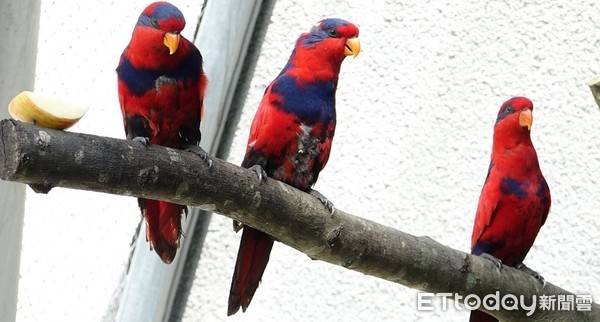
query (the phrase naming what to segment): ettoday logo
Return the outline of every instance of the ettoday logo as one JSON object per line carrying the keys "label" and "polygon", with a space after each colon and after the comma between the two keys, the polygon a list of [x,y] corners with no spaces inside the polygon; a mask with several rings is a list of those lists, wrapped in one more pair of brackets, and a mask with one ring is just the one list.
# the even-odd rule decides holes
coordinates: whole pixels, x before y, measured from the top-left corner
{"label": "ettoday logo", "polygon": [[[424,311],[434,311],[437,307],[434,299],[440,299],[441,310],[447,310],[450,305],[447,300],[451,300],[454,302],[453,306],[459,311],[465,308],[469,310],[477,310],[483,308],[489,311],[497,311],[502,309],[507,311],[520,310],[524,310],[527,316],[531,316],[537,309],[544,310],[562,310],[567,311],[572,310],[585,311],[589,311],[593,302],[591,295],[544,295],[538,296],[534,295],[530,298],[526,298],[522,295],[518,296],[511,294],[501,295],[498,290],[495,293],[489,294],[482,298],[474,294],[463,296],[459,294],[451,293],[418,293],[417,302],[417,310]],[[461,306],[460,302],[464,303]]]}

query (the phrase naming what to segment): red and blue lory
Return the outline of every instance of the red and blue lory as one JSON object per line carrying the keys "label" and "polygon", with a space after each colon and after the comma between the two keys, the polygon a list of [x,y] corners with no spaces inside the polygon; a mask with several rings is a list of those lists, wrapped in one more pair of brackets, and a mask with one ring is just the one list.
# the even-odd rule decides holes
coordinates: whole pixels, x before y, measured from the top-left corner
{"label": "red and blue lory", "polygon": [[[287,64],[276,78],[267,88],[252,123],[245,156],[242,163],[243,167],[252,168],[259,174],[259,178],[265,175],[288,184],[317,197],[331,210],[333,205],[316,190],[311,189],[328,160],[336,123],[335,96],[341,64],[345,57],[358,55],[361,47],[358,38],[359,30],[354,24],[341,19],[326,19],[319,22],[311,31],[300,36]],[[229,295],[228,315],[235,314],[239,309],[246,310],[258,286],[269,259],[274,240],[271,236],[247,226],[244,226]],[[237,230],[242,228],[234,224]]]}
{"label": "red and blue lory", "polygon": [[[121,56],[117,70],[119,99],[127,138],[178,149],[188,148],[198,153],[203,153],[197,146],[200,140],[200,125],[203,109],[203,99],[207,81],[202,66],[203,62],[201,54],[194,44],[179,34],[185,26],[184,16],[178,8],[168,2],[155,2],[146,7],[138,19],[131,39]],[[170,263],[174,259],[180,241],[181,231],[181,214],[188,211],[186,206],[161,201],[138,198],[139,206],[147,224],[146,237],[151,246],[165,263]]]}
{"label": "red and blue lory", "polygon": [[[493,144],[489,169],[480,197],[475,219],[472,237],[471,252],[476,255],[484,255],[495,260],[500,260],[500,266],[504,264],[515,267],[524,267],[523,262],[548,214],[551,203],[550,191],[539,166],[537,155],[530,137],[533,105],[529,99],[522,97],[514,97],[505,102],[501,107],[494,127]],[[472,311],[470,321],[498,321],[491,316],[480,311]]]}

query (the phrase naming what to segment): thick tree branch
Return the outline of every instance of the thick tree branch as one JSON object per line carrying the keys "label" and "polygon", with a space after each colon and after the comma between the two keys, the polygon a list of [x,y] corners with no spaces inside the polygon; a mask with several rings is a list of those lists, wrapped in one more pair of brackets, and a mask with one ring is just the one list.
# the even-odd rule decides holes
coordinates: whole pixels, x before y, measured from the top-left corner
{"label": "thick tree branch", "polygon": [[[501,294],[523,295],[528,300],[534,295],[570,295],[570,293],[550,283],[543,285],[527,273],[506,266],[499,270],[490,261],[442,245],[428,237],[416,237],[386,226],[337,210],[331,215],[316,198],[272,179],[260,184],[254,172],[214,158],[211,170],[193,153],[156,146],[145,147],[138,142],[46,129],[10,120],[0,122],[0,179],[30,184],[39,191],[47,191],[53,187],[61,187],[164,200],[195,206],[222,214],[268,233],[281,242],[317,259],[424,291],[434,293],[449,292],[463,295],[476,294],[481,297],[499,290]],[[536,321],[600,321],[600,305],[592,304],[592,311],[553,311],[536,309],[529,319]],[[517,321],[528,319],[523,310],[502,310],[489,312],[502,320]]]}

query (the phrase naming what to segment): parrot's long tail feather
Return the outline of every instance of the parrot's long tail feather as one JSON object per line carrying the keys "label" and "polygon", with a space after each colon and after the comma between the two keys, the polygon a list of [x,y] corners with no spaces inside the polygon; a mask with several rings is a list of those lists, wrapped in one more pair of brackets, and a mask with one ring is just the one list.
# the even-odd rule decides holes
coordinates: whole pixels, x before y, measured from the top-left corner
{"label": "parrot's long tail feather", "polygon": [[241,306],[243,312],[247,309],[258,286],[268,262],[271,250],[275,240],[270,236],[262,232],[246,226],[244,226],[232,281],[229,298],[228,311],[229,316],[235,314]]}
{"label": "parrot's long tail feather", "polygon": [[161,201],[145,199],[140,198],[138,201],[146,222],[146,237],[150,244],[150,246],[158,254],[162,261],[168,264],[172,262],[179,247],[181,232],[181,214],[187,212],[187,206]]}

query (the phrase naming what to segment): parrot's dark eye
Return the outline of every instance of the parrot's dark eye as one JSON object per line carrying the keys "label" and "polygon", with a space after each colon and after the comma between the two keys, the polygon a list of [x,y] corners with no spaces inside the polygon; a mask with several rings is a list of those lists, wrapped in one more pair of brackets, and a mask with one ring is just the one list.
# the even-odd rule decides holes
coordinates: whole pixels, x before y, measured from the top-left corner
{"label": "parrot's dark eye", "polygon": [[327,33],[329,37],[331,37],[335,38],[339,37],[339,35],[337,31],[333,28],[331,28],[327,30]]}
{"label": "parrot's dark eye", "polygon": [[157,19],[153,17],[151,19],[151,23],[153,27],[158,28],[159,28],[159,23],[158,19]]}
{"label": "parrot's dark eye", "polygon": [[513,113],[515,111],[512,105],[507,105],[505,108],[505,112],[508,113]]}

